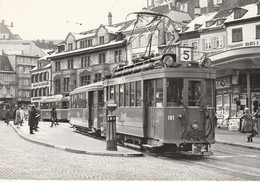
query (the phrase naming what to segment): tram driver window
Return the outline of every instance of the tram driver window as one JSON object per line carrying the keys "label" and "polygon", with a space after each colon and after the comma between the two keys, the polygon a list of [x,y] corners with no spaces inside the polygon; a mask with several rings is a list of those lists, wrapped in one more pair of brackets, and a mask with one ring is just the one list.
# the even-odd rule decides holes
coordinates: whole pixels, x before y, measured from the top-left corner
{"label": "tram driver window", "polygon": [[188,90],[188,105],[191,106],[199,106],[199,104],[202,98],[201,99],[202,95],[201,81],[189,81]]}
{"label": "tram driver window", "polygon": [[181,78],[168,78],[167,81],[167,106],[182,106],[183,104],[183,79]]}

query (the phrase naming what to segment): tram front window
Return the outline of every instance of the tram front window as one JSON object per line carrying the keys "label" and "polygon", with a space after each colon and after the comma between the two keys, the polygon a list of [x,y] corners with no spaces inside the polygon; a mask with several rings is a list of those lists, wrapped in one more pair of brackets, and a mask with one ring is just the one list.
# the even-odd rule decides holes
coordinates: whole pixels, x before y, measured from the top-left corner
{"label": "tram front window", "polygon": [[191,106],[199,106],[199,104],[202,98],[202,94],[201,81],[196,81],[192,80],[194,81],[189,81],[188,90],[188,105]]}
{"label": "tram front window", "polygon": [[166,105],[169,106],[182,106],[183,104],[183,79],[181,78],[168,78],[167,81],[167,101]]}

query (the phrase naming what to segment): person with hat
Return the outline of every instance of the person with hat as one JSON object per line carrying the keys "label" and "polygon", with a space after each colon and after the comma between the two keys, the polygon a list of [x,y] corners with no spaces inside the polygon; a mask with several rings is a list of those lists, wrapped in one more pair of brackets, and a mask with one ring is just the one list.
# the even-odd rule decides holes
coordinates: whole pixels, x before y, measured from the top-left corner
{"label": "person with hat", "polygon": [[241,131],[247,134],[247,140],[248,138],[247,142],[253,142],[253,135],[252,131],[253,133],[254,122],[252,114],[250,113],[250,109],[246,107],[244,110],[245,114],[241,117],[242,121],[242,126]]}
{"label": "person with hat", "polygon": [[37,119],[36,115],[37,117],[37,112],[35,107],[33,104],[31,107],[31,111],[30,111],[28,123],[30,131],[30,134],[35,134],[33,133],[34,127]]}

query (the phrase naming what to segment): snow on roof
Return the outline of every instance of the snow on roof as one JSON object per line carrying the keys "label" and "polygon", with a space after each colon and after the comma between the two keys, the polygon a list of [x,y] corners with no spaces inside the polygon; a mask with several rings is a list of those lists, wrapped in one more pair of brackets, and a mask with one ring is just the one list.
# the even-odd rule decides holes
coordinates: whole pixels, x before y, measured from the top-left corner
{"label": "snow on roof", "polygon": [[[223,23],[236,22],[237,21],[248,19],[259,16],[258,13],[258,9],[257,4],[251,4],[240,7],[237,7],[245,10],[245,14],[242,17],[234,19],[234,10],[235,8],[228,10],[221,10],[217,12],[210,13],[204,14],[198,17],[197,17],[188,24],[187,25],[187,29],[183,32],[188,32],[205,29],[219,27],[223,26]],[[224,22],[221,24],[217,24],[216,21],[222,19],[223,21]],[[208,27],[207,25],[208,22]]]}
{"label": "snow on roof", "polygon": [[109,43],[95,46],[91,47],[84,48],[82,49],[78,49],[71,51],[67,52],[63,52],[57,53],[47,56],[47,58],[52,58],[58,56],[66,55],[69,54],[76,53],[84,51],[95,50],[95,49],[104,47],[109,46],[120,44],[121,44],[126,40],[116,41],[114,40],[110,42]]}

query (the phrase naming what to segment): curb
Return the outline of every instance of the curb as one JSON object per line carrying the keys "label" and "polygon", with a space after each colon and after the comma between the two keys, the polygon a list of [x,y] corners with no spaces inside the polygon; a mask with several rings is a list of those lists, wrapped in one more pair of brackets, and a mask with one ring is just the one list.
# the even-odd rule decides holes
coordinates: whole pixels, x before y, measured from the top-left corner
{"label": "curb", "polygon": [[216,141],[216,143],[224,144],[225,145],[238,146],[244,148],[252,149],[256,150],[260,150],[260,148],[258,147],[251,146],[247,146],[239,144],[231,143],[226,142]]}
{"label": "curb", "polygon": [[124,153],[114,153],[107,151],[109,152],[105,152],[89,151],[85,151],[76,149],[68,148],[67,148],[63,146],[49,144],[35,140],[33,140],[25,136],[16,130],[14,126],[12,125],[10,125],[20,137],[24,139],[33,143],[34,143],[48,147],[57,149],[73,153],[82,154],[97,155],[102,156],[106,156],[123,157],[143,157],[143,153],[138,153],[132,154],[128,153],[122,154]]}

